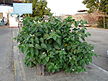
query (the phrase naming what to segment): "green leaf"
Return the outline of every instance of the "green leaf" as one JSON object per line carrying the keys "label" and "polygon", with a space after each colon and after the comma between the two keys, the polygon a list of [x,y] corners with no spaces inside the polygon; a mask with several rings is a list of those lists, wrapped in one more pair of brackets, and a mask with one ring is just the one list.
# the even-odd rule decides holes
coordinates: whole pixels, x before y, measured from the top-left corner
{"label": "green leaf", "polygon": [[77,28],[79,24],[76,20],[74,23],[75,28],[76,26]]}
{"label": "green leaf", "polygon": [[39,40],[36,36],[35,41],[37,43],[39,43]]}
{"label": "green leaf", "polygon": [[59,47],[58,44],[54,44],[54,48],[56,49],[60,49],[60,45]]}
{"label": "green leaf", "polygon": [[34,47],[34,45],[32,44],[28,44],[28,47]]}
{"label": "green leaf", "polygon": [[38,44],[36,44],[35,47],[37,49],[41,49],[40,45]]}
{"label": "green leaf", "polygon": [[49,61],[49,57],[47,57],[45,59],[47,63]]}
{"label": "green leaf", "polygon": [[42,48],[46,49],[47,48],[46,44],[42,43],[41,46]]}
{"label": "green leaf", "polygon": [[61,38],[59,38],[56,40],[59,45],[61,45]]}
{"label": "green leaf", "polygon": [[44,39],[42,38],[40,38],[41,43],[45,42],[44,41]]}

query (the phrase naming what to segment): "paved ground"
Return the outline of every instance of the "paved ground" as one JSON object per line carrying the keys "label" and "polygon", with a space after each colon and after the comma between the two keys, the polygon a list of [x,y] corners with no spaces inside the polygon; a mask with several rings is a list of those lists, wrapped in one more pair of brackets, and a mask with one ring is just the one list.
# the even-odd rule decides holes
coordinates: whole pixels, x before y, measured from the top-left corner
{"label": "paved ground", "polygon": [[[108,81],[108,72],[104,70],[105,69],[108,70],[108,57],[107,53],[108,47],[108,41],[107,43],[108,37],[108,30],[100,29],[98,29],[88,28],[88,31],[91,32],[92,36],[87,39],[87,40],[95,46],[95,52],[99,55],[98,57],[94,57],[94,61],[93,62],[97,65],[103,68],[102,69],[100,68],[94,65],[90,65],[87,72],[78,74],[66,74],[62,72],[61,73],[57,73],[53,75],[49,76],[40,76],[36,75],[36,69],[34,68],[28,68],[24,66],[22,58],[22,54],[20,53],[19,52],[17,48],[16,43],[13,44],[12,41],[12,36],[17,34],[16,33],[17,29],[12,29],[12,31],[8,28],[0,28],[0,81]],[[12,49],[12,45],[15,50],[13,52]],[[13,69],[13,64],[14,64],[14,68]],[[12,70],[14,69],[15,71]],[[14,60],[14,63],[13,62]]]}
{"label": "paved ground", "polygon": [[94,45],[95,49],[94,48],[95,53],[99,56],[96,57],[95,56],[93,60],[94,64],[95,64],[108,71],[108,53],[107,55],[108,47],[108,29],[102,29],[92,28],[88,28],[88,30],[91,34],[91,35],[88,39],[89,42]]}
{"label": "paved ground", "polygon": [[11,29],[7,28],[0,28],[0,81],[14,81],[14,77],[12,63],[13,62],[12,55],[12,36]]}

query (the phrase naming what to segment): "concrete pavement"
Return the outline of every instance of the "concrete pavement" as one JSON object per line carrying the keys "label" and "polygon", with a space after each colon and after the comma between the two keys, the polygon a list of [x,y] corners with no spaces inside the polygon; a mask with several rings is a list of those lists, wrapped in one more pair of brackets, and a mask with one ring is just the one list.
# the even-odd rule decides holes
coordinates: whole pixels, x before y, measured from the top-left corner
{"label": "concrete pavement", "polygon": [[91,36],[86,39],[90,42],[88,43],[90,43],[94,45],[94,50],[97,55],[97,57],[94,57],[93,62],[95,64],[98,66],[99,66],[104,69],[108,71],[108,53],[107,55],[108,47],[108,29],[104,29],[94,28],[88,28],[88,30],[91,34]]}
{"label": "concrete pavement", "polygon": [[12,46],[12,34],[11,29],[7,28],[0,28],[0,81],[14,81],[14,77],[13,66],[13,56],[12,53],[13,55],[12,51],[13,53]]}

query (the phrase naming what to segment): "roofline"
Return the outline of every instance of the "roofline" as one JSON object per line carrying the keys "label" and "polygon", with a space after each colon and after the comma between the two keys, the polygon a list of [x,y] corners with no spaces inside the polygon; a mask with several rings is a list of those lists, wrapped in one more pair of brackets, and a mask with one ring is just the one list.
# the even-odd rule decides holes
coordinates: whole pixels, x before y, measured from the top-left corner
{"label": "roofline", "polygon": [[13,3],[22,3],[23,1],[24,0],[20,1],[22,0],[18,1],[20,0],[16,1],[18,0],[13,0],[13,1],[9,3],[10,2],[7,2],[3,3],[5,2],[0,2],[0,5],[4,5],[13,6]]}

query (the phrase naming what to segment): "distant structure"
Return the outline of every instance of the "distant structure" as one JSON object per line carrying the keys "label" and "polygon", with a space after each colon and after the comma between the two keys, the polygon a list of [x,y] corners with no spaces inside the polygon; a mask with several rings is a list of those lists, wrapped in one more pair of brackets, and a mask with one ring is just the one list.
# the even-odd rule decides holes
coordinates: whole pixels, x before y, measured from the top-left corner
{"label": "distant structure", "polygon": [[13,16],[11,16],[11,13],[13,13],[13,3],[21,3],[25,1],[26,0],[0,0],[0,25],[5,25],[1,23],[3,22],[1,22],[3,19],[4,17],[7,23],[7,25],[12,26],[17,26],[18,25],[17,18]]}
{"label": "distant structure", "polygon": [[13,3],[20,3],[24,1],[25,0],[0,0],[0,5],[11,5],[12,7]]}
{"label": "distant structure", "polygon": [[87,10],[79,10],[76,12],[87,12]]}

